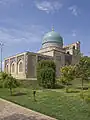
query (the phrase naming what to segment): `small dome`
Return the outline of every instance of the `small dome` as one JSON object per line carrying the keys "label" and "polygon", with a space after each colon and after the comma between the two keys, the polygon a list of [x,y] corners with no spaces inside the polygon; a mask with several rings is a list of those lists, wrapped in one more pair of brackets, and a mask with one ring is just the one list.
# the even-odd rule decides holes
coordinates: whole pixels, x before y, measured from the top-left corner
{"label": "small dome", "polygon": [[58,34],[60,33],[58,33],[53,30],[52,31],[47,33],[48,34],[45,34],[43,38],[42,45],[49,43],[50,44],[51,43],[55,43],[61,45],[59,46],[63,46],[63,38]]}

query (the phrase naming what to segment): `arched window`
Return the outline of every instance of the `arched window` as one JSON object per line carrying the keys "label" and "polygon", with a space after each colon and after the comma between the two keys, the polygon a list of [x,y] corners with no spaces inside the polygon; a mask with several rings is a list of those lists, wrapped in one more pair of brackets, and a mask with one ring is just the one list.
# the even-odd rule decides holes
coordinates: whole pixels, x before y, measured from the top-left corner
{"label": "arched window", "polygon": [[19,72],[23,72],[23,62],[20,62],[19,65]]}
{"label": "arched window", "polygon": [[68,52],[67,50],[67,54],[70,54],[69,50]]}
{"label": "arched window", "polygon": [[75,50],[75,46],[73,46],[74,51]]}
{"label": "arched window", "polygon": [[11,72],[14,73],[15,71],[15,66],[14,62],[11,66]]}

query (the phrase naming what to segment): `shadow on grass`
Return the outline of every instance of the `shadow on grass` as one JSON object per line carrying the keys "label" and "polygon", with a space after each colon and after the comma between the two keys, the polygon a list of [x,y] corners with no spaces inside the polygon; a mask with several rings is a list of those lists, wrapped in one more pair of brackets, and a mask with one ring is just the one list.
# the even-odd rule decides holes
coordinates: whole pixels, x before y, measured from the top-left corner
{"label": "shadow on grass", "polygon": [[80,93],[80,91],[66,91],[66,93]]}
{"label": "shadow on grass", "polygon": [[21,96],[26,95],[28,94],[23,92],[20,92],[12,94],[12,96]]}

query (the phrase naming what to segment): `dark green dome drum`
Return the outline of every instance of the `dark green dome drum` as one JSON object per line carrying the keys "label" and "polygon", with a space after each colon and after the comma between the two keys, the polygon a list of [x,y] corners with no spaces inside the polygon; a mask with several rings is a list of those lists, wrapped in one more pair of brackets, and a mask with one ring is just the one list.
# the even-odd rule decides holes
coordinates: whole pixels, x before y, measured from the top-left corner
{"label": "dark green dome drum", "polygon": [[59,35],[60,34],[54,31],[50,31],[52,32],[48,32],[43,38],[42,45],[43,48],[46,47],[52,46],[61,47],[63,46],[63,38]]}

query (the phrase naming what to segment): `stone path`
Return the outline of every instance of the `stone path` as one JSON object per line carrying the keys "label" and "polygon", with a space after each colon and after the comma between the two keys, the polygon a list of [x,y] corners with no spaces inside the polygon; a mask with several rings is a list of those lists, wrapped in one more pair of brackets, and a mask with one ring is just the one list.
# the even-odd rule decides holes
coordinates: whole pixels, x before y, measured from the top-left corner
{"label": "stone path", "polygon": [[0,98],[0,120],[57,120],[55,119],[50,117],[42,114],[28,109],[15,104],[7,101]]}

